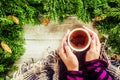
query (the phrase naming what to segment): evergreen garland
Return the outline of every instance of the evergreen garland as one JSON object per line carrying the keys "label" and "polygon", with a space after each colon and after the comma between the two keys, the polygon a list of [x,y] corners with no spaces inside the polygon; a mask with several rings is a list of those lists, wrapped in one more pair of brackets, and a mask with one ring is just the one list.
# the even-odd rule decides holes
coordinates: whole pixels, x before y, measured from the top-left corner
{"label": "evergreen garland", "polygon": [[109,35],[108,42],[107,42],[110,48],[112,49],[113,53],[120,53],[120,9],[120,0],[1,0],[0,3],[0,42],[4,42],[12,51],[12,53],[10,53],[5,50],[1,47],[0,48],[0,80],[4,80],[6,75],[8,71],[14,70],[15,68],[13,65],[14,62],[23,54],[25,50],[23,46],[25,41],[23,35],[24,35],[23,26],[24,25],[28,23],[37,24],[41,24],[42,20],[42,18],[47,18],[55,22],[62,21],[68,16],[69,16],[73,15],[78,17],[78,19],[80,19],[85,22],[88,22],[92,20],[93,18],[100,17],[100,20],[95,20],[95,27],[97,27],[99,29],[100,33],[107,34]]}
{"label": "evergreen garland", "polygon": [[107,43],[109,48],[111,49],[112,53],[120,54],[120,45],[117,44],[120,44],[120,0],[108,0],[108,1],[104,8],[103,9],[103,14],[101,14],[105,16],[105,19],[97,22],[96,21],[95,25],[99,30],[100,32],[104,34],[108,34],[109,35]]}

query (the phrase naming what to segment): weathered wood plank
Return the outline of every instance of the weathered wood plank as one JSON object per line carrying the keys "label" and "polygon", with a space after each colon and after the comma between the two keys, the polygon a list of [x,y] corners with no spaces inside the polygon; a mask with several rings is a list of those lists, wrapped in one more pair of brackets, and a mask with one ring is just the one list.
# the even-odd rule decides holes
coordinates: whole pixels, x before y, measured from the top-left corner
{"label": "weathered wood plank", "polygon": [[60,44],[61,40],[66,32],[67,32],[67,30],[72,28],[73,25],[78,23],[80,22],[76,19],[78,18],[71,17],[73,18],[69,18],[65,20],[63,24],[57,24],[51,23],[47,26],[42,25],[38,25],[34,26],[30,24],[25,25],[24,27],[25,35],[24,35],[26,42],[26,46],[25,44],[26,51],[22,57],[21,55],[21,58],[15,63],[18,65],[23,64],[21,63],[26,62],[28,61],[32,58],[36,59],[40,59],[47,55],[46,52],[45,52],[48,47],[50,47],[54,49],[58,49]]}

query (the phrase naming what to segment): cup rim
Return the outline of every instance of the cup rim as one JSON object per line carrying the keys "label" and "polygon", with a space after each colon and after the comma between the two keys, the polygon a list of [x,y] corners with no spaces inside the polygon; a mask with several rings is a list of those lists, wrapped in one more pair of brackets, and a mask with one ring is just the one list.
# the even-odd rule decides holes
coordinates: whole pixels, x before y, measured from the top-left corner
{"label": "cup rim", "polygon": [[[87,30],[86,30],[82,28],[77,28],[73,29],[69,34],[68,37],[68,44],[72,50],[79,52],[86,50],[89,46],[91,41],[91,39],[90,35]],[[82,30],[83,31],[87,34],[88,38],[88,43],[84,48],[78,49],[74,48],[70,43],[70,38],[71,34],[75,31],[79,31],[77,30]]]}

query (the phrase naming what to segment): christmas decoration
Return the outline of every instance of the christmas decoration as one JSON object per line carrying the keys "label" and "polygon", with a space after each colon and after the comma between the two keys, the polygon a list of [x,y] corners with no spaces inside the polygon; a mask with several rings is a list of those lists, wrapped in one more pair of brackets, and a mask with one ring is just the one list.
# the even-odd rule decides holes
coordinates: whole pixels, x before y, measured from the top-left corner
{"label": "christmas decoration", "polygon": [[[120,45],[120,1],[118,0],[0,0],[0,41],[4,41],[10,48],[12,50],[12,54],[5,54],[8,53],[6,49],[5,52],[1,46],[0,49],[0,80],[5,80],[8,70],[9,71],[15,70],[15,67],[13,67],[14,62],[23,54],[25,50],[23,46],[25,41],[24,40],[24,36],[23,25],[28,24],[26,23],[39,24],[43,23],[45,26],[48,25],[49,21],[50,20],[54,22],[57,22],[64,21],[64,19],[68,16],[74,16],[78,17],[78,19],[83,21],[86,23],[92,20],[93,19],[95,19],[94,26],[98,29],[101,34],[108,34],[107,43],[109,48],[111,49],[112,53],[120,54]],[[41,20],[41,17],[43,17],[46,19]],[[102,41],[105,40],[104,38]]]}

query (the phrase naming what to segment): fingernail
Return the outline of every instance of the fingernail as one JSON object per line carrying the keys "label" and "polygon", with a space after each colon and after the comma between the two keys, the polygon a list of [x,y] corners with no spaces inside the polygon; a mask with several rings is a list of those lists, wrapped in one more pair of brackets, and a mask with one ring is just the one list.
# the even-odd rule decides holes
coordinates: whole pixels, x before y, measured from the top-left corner
{"label": "fingernail", "polygon": [[71,31],[68,29],[67,32],[68,33]]}
{"label": "fingernail", "polygon": [[92,40],[94,40],[95,36],[94,38],[94,34],[92,37]]}
{"label": "fingernail", "polygon": [[65,43],[65,46],[67,46],[67,42],[65,41],[64,45]]}

